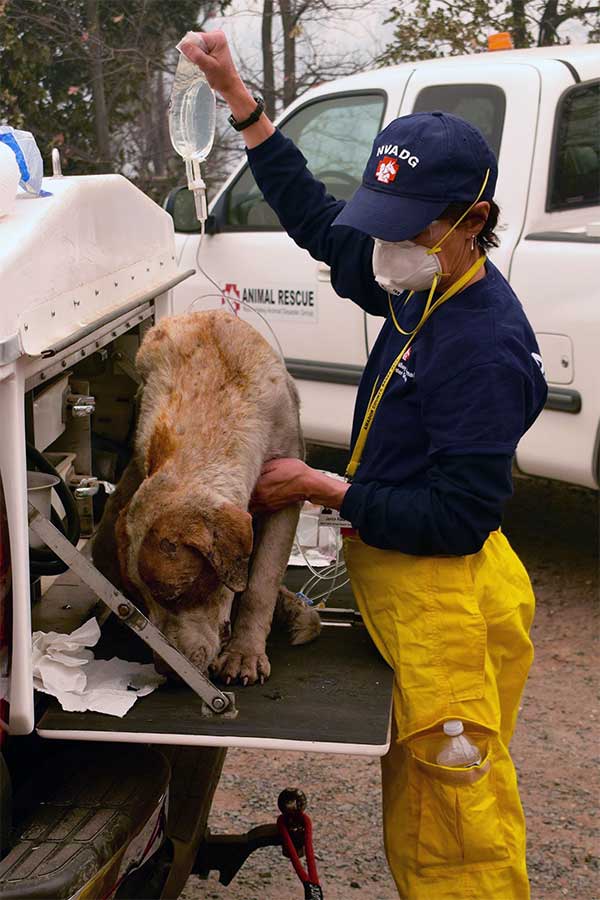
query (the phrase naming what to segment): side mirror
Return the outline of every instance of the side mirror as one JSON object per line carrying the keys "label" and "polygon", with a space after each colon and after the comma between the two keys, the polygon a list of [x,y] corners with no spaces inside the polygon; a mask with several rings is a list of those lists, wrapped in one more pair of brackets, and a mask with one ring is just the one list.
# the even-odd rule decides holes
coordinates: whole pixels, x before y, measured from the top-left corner
{"label": "side mirror", "polygon": [[[175,232],[192,233],[199,233],[200,225],[196,216],[193,193],[185,186],[180,186],[169,192],[162,207],[173,217]],[[206,234],[215,234],[218,230],[218,224],[215,215],[209,215],[205,225]]]}
{"label": "side mirror", "polygon": [[217,217],[215,214],[209,214],[206,220],[205,225],[205,233],[211,235],[215,234],[219,232],[219,225]]}

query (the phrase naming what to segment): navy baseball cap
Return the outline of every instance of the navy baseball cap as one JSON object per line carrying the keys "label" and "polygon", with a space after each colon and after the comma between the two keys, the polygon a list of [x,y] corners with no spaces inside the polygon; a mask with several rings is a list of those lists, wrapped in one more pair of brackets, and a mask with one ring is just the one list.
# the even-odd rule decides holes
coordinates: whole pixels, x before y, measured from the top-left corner
{"label": "navy baseball cap", "polygon": [[409,114],[396,119],[377,135],[359,187],[331,225],[349,226],[382,240],[399,241],[413,238],[441,215],[451,202],[473,202],[481,189],[487,170],[491,172],[480,200],[492,200],[497,178],[497,162],[493,152],[479,130],[459,117],[441,112]]}

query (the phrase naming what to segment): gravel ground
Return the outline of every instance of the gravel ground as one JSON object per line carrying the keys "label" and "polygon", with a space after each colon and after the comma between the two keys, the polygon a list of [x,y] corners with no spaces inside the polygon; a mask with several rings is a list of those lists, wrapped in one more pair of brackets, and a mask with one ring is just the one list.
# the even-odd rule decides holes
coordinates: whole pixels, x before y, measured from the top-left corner
{"label": "gravel ground", "polygon": [[[598,499],[595,493],[556,483],[519,478],[503,527],[530,572],[539,605],[533,631],[536,654],[512,748],[519,775],[528,826],[528,854],[533,897],[539,900],[599,900],[600,896],[598,739]],[[273,821],[278,791],[289,785],[300,785],[309,797],[320,874],[327,900],[347,900],[354,896],[377,900],[393,900],[397,895],[387,870],[380,834],[379,761],[356,757],[230,750],[209,823],[214,832],[242,832],[259,823]],[[229,888],[192,877],[182,895],[185,900],[292,900],[303,895],[289,862],[273,848],[255,852]]]}

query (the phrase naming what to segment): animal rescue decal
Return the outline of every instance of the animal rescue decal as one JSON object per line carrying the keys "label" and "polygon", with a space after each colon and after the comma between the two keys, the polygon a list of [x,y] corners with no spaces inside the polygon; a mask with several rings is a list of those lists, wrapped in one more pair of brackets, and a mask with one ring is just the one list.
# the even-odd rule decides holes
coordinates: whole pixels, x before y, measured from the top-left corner
{"label": "animal rescue decal", "polygon": [[221,300],[221,306],[227,305],[237,314],[244,306],[253,308],[262,314],[271,317],[301,320],[317,321],[317,297],[315,288],[295,285],[283,286],[273,286],[269,285],[253,286],[238,285],[237,283],[225,283]]}

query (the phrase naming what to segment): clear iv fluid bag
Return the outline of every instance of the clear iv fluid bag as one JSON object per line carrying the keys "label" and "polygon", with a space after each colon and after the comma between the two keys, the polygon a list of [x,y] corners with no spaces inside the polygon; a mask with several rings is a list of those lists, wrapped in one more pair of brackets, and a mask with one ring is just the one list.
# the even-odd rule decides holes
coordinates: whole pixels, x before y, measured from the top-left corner
{"label": "clear iv fluid bag", "polygon": [[169,130],[171,142],[176,152],[185,160],[194,160],[201,162],[206,159],[213,145],[216,119],[216,104],[215,95],[201,70],[182,54],[180,54],[169,104]]}

